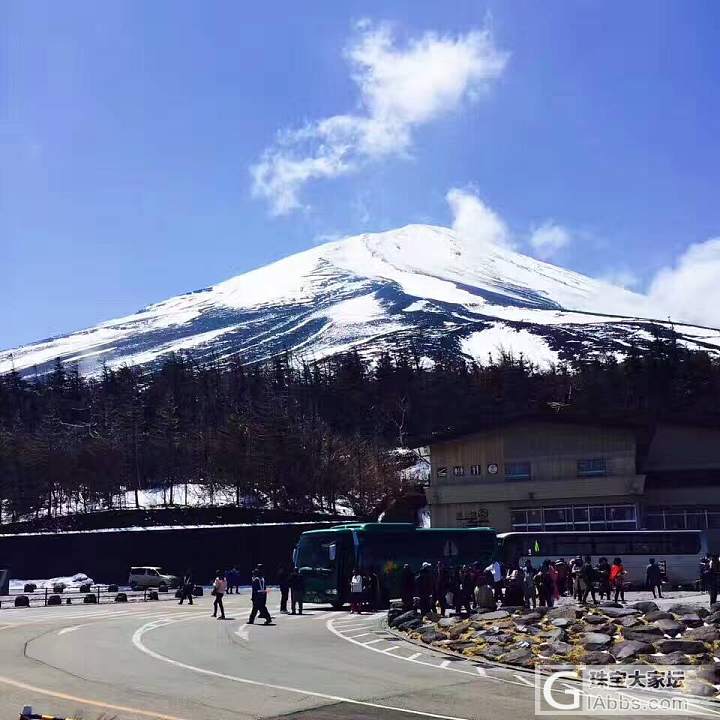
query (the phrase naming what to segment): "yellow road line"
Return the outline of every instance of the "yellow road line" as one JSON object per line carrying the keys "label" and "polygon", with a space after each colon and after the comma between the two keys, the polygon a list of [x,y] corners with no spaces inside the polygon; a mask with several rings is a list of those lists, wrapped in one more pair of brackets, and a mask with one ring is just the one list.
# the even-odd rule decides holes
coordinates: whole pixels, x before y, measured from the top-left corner
{"label": "yellow road line", "polygon": [[100,701],[83,698],[30,685],[6,677],[0,676],[0,683],[8,685],[23,690],[44,695],[58,699],[90,706],[116,711],[129,713],[159,720],[186,720],[176,716],[168,715],[136,708],[122,706]]}

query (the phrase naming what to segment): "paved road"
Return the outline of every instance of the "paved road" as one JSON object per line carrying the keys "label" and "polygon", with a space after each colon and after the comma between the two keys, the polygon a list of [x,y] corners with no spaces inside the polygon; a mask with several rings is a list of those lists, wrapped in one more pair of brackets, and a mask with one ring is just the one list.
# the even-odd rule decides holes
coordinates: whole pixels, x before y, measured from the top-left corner
{"label": "paved road", "polygon": [[227,621],[210,618],[211,599],[203,597],[192,608],[169,601],[119,606],[69,607],[0,610],[0,718],[15,718],[20,707],[30,703],[37,712],[93,719],[102,717],[123,720],[218,720],[248,718],[395,720],[418,718],[521,720],[534,717],[534,690],[530,675],[448,658],[391,637],[384,627],[381,615],[358,617],[312,605],[304,616],[276,615],[276,626],[245,625],[250,601],[243,595],[226,597]]}

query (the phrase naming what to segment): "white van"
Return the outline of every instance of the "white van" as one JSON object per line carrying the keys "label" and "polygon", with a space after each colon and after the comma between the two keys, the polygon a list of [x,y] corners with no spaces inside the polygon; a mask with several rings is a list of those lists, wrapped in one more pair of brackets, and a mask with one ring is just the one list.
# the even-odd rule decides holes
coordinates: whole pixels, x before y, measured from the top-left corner
{"label": "white van", "polygon": [[148,588],[168,589],[177,587],[181,580],[176,576],[164,573],[161,567],[141,566],[136,567],[131,567],[128,582],[129,586],[134,590],[140,590]]}

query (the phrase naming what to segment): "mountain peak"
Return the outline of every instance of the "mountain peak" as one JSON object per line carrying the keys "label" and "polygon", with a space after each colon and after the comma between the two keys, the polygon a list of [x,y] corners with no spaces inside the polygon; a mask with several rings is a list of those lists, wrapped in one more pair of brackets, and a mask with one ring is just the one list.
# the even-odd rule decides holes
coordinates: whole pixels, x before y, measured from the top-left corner
{"label": "mountain peak", "polygon": [[[429,358],[440,350],[483,359],[508,349],[542,363],[581,358],[608,352],[622,355],[630,345],[648,344],[656,334],[672,332],[668,324],[627,315],[652,316],[645,297],[538,260],[510,249],[462,236],[446,227],[415,224],[383,232],[362,234],[319,245],[196,292],[187,293],[149,306],[132,315],[103,323],[93,328],[0,353],[0,373],[14,368],[25,374],[48,372],[57,357],[88,374],[98,372],[101,361],[113,366],[153,363],[172,352],[188,352],[198,359],[239,357],[252,363],[288,351],[312,360],[354,348],[370,356],[387,349],[406,347]],[[682,342],[717,352],[720,344],[717,332],[682,325]]]}

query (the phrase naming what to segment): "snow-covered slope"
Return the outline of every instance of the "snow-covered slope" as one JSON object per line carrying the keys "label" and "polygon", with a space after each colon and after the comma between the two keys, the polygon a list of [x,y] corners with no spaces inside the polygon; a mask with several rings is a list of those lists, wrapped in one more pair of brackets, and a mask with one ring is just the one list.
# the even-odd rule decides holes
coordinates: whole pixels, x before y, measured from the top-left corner
{"label": "snow-covered slope", "polygon": [[[96,373],[103,361],[112,366],[150,363],[171,352],[189,352],[198,360],[211,356],[224,360],[235,355],[251,363],[288,350],[311,361],[353,348],[371,356],[386,348],[411,345],[420,356],[430,357],[441,348],[484,360],[506,350],[542,364],[603,352],[623,353],[632,342],[643,347],[657,333],[671,332],[668,323],[647,321],[657,313],[643,296],[503,248],[467,242],[447,228],[415,224],[397,230],[357,236],[319,246],[204,289],[151,305],[135,314],[106,322],[90,329],[0,352],[0,373],[14,368],[23,373],[46,372],[57,358],[78,365],[82,373]],[[720,352],[720,332],[683,325],[674,328],[687,345]]]}

